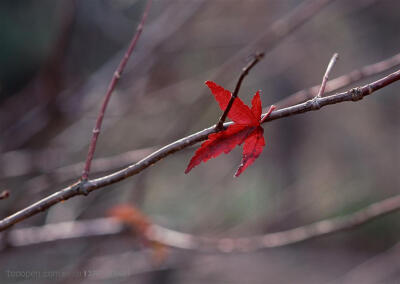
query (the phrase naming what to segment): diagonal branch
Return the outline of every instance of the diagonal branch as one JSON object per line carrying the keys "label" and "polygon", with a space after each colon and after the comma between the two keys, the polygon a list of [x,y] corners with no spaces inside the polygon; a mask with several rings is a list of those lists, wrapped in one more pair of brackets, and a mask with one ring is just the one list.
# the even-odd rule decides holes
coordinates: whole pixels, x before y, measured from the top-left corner
{"label": "diagonal branch", "polygon": [[251,62],[247,66],[242,69],[242,72],[237,82],[233,93],[227,107],[220,118],[216,126],[216,130],[218,131],[222,130],[223,125],[236,97],[237,97],[241,84],[244,78],[248,73],[260,60],[264,58],[265,54],[269,52],[284,39],[311,19],[327,5],[335,1],[336,0],[306,0],[299,5],[289,14],[273,23],[264,33],[247,46],[239,51],[238,53],[229,60],[223,64],[216,76],[218,79],[237,59],[245,56],[245,54],[253,53],[254,49],[262,50],[262,52],[257,51]]}
{"label": "diagonal branch", "polygon": [[223,129],[223,124],[225,121],[234,102],[234,101],[238,95],[243,79],[247,76],[249,72],[264,56],[264,52],[260,53],[255,54],[252,60],[248,65],[243,68],[235,87],[234,91],[227,106],[219,120],[215,128],[219,131]]}
{"label": "diagonal branch", "polygon": [[[335,78],[328,81],[325,89],[325,93],[329,92],[333,92],[357,82],[372,76],[378,75],[395,67],[400,65],[400,52],[398,54],[378,62],[368,65],[362,67],[354,70],[344,75]],[[305,101],[317,95],[320,85],[316,85],[307,89],[302,90],[295,93],[276,103],[279,109],[285,107]]]}
{"label": "diagonal branch", "polygon": [[[330,80],[326,83],[325,93],[337,91],[337,90],[348,86],[361,80],[377,75],[394,68],[400,64],[400,54],[395,55],[383,60],[352,71],[348,73]],[[132,150],[124,153],[109,157],[104,157],[92,160],[92,171],[101,172],[109,171],[137,161],[140,156],[144,157],[150,154],[155,150],[154,147],[151,147],[142,149]],[[69,165],[58,168],[51,172],[33,178],[27,182],[29,185],[29,182],[37,179],[45,180],[47,176],[51,176],[51,178],[55,178],[57,182],[64,182],[76,178],[84,165],[84,161],[78,163]],[[309,98],[316,96],[320,86],[318,85],[299,91],[287,97],[283,100],[277,103],[280,108],[302,102]],[[43,159],[27,159],[32,161],[33,164],[28,167],[27,171],[21,171],[16,175],[8,175],[8,173],[1,173],[3,177],[14,177],[32,173],[31,169],[38,166],[43,167],[40,161]],[[14,165],[7,160],[7,167],[14,167]],[[45,155],[48,153],[46,152],[40,155]]]}
{"label": "diagonal branch", "polygon": [[157,225],[153,225],[153,231],[149,232],[151,239],[162,243],[168,246],[184,249],[212,251],[229,252],[241,251],[246,252],[262,249],[279,247],[342,231],[352,229],[372,221],[379,217],[382,217],[388,214],[396,212],[400,210],[400,194],[396,196],[374,203],[356,212],[346,215],[323,220],[313,223],[284,231],[272,233],[268,233],[264,235],[249,237],[216,239],[199,237],[165,228]]}
{"label": "diagonal branch", "polygon": [[[151,225],[147,233],[147,237],[151,240],[161,243],[167,246],[180,249],[213,252],[231,253],[232,252],[248,252],[263,249],[279,247],[292,244],[322,236],[356,228],[367,223],[400,210],[400,195],[397,195],[372,204],[360,210],[347,215],[323,220],[313,223],[284,231],[269,233],[257,236],[234,238],[223,238],[201,237],[173,230],[157,225]],[[127,231],[125,226],[114,218],[97,218],[97,219],[49,224],[42,226],[17,229],[9,231],[4,240],[7,246],[18,247],[62,240],[90,237],[120,234]]]}
{"label": "diagonal branch", "polygon": [[113,75],[108,87],[104,100],[97,118],[93,133],[89,147],[88,153],[83,172],[81,178],[83,181],[87,180],[89,175],[92,161],[96,147],[98,136],[99,136],[103,120],[108,103],[114,90],[131,55],[135,47],[142,32],[144,24],[146,20],[149,10],[151,6],[152,0],[148,0],[140,23],[134,36],[132,39],[127,51],[122,59]]}
{"label": "diagonal branch", "polygon": [[5,199],[7,199],[10,195],[9,191],[7,190],[3,190],[0,194],[0,200]]}
{"label": "diagonal branch", "polygon": [[[99,178],[90,180],[84,183],[78,181],[77,183],[63,189],[27,207],[0,221],[0,231],[5,230],[13,225],[22,221],[47,209],[60,202],[78,195],[88,194],[90,192],[118,182],[139,173],[155,163],[166,157],[187,147],[204,140],[207,139],[208,135],[216,132],[215,125],[201,131],[183,138],[167,145],[138,162],[123,169]],[[317,110],[324,106],[349,101],[357,101],[368,95],[397,81],[400,80],[400,70],[399,70],[376,81],[361,87],[354,88],[348,91],[325,97],[313,99],[306,102],[282,109],[274,111],[264,120],[266,122],[303,113],[310,111]],[[225,123],[223,127],[227,127],[233,123]]]}

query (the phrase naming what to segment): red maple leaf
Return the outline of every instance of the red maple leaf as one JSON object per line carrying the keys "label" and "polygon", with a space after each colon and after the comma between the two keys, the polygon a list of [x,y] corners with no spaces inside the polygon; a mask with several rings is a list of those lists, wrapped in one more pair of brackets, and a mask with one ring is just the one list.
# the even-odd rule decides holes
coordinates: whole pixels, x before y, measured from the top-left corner
{"label": "red maple leaf", "polygon": [[[252,105],[251,109],[240,99],[236,97],[228,114],[228,116],[234,123],[225,130],[215,133],[209,135],[207,140],[203,143],[192,158],[185,172],[187,173],[200,163],[216,157],[223,153],[227,154],[235,147],[244,143],[243,150],[242,162],[235,174],[236,178],[250,165],[259,157],[265,145],[261,123],[266,119],[275,108],[275,106],[271,106],[267,114],[261,120],[262,109],[259,91],[257,91],[252,100]],[[213,82],[207,80],[206,84],[209,88],[224,112],[232,96],[231,92],[225,89]]]}

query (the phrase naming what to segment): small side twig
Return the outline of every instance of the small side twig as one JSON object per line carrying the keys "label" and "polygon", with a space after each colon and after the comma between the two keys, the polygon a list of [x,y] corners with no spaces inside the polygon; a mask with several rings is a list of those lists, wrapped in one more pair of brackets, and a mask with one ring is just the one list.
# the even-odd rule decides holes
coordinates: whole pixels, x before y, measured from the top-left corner
{"label": "small side twig", "polygon": [[8,190],[3,190],[0,194],[0,200],[5,199],[7,199],[8,198],[10,194]]}
{"label": "small side twig", "polygon": [[227,106],[219,120],[216,126],[216,128],[218,131],[223,129],[223,125],[234,102],[234,101],[238,95],[243,79],[247,76],[250,70],[263,58],[265,53],[263,52],[255,54],[252,60],[248,65],[243,68],[235,87],[234,91],[232,94],[230,101],[229,101]]}
{"label": "small side twig", "polygon": [[148,0],[140,23],[134,36],[132,39],[127,51],[113,75],[108,87],[104,100],[97,118],[90,144],[83,172],[80,180],[86,181],[90,172],[91,164],[94,154],[96,147],[98,136],[99,136],[103,120],[107,106],[112,94],[133,51],[135,47],[142,32],[144,24],[146,20],[149,10],[151,6],[152,0]]}
{"label": "small side twig", "polygon": [[316,96],[316,98],[320,98],[324,93],[327,82],[331,71],[338,58],[338,53],[334,53],[327,67],[325,74],[324,74],[320,88]]}
{"label": "small side twig", "polygon": [[[209,134],[216,132],[215,126],[203,130],[183,138],[163,147],[140,161],[125,168],[102,177],[84,182],[75,184],[60,190],[17,212],[1,220],[0,221],[0,231],[3,231],[15,224],[48,209],[58,203],[78,195],[82,195],[115,183],[137,174],[166,157],[174,153],[182,150],[201,141],[206,140]],[[357,101],[395,82],[400,80],[400,69],[378,80],[357,88],[333,95],[316,99],[317,103],[321,108],[328,105],[331,105],[347,101]],[[282,109],[273,111],[264,121],[264,123],[282,118],[300,114],[310,111],[318,110],[313,105],[311,100],[306,102]],[[224,127],[227,127],[233,123],[224,123]]]}

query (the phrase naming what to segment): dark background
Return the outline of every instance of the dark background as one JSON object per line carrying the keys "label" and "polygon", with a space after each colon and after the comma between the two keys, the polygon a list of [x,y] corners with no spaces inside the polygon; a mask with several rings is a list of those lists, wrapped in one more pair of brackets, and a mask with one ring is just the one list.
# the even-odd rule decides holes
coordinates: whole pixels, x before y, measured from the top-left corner
{"label": "dark background", "polygon": [[[397,194],[399,187],[400,135],[398,109],[400,105],[398,82],[357,103],[344,103],[265,124],[266,148],[257,161],[238,179],[232,177],[241,160],[240,148],[199,166],[186,176],[184,170],[195,149],[191,148],[172,155],[136,176],[83,197],[73,198],[19,224],[16,228],[107,216],[108,209],[118,204],[131,203],[138,207],[156,223],[177,230],[205,236],[222,237],[249,236],[288,229],[327,218],[351,213],[372,203]],[[10,199],[0,201],[1,216],[6,216],[62,188],[81,174],[82,165],[67,173],[52,174],[58,169],[84,160],[95,119],[108,83],[141,18],[145,2],[132,0],[94,1],[75,1],[0,1],[0,189],[10,189]],[[161,267],[153,266],[148,250],[128,234],[113,236],[60,241],[16,248],[4,247],[0,255],[1,283],[51,283],[177,283],[395,283],[400,281],[399,214],[394,213],[356,229],[276,249],[266,249],[251,253],[211,254],[170,249],[166,264]],[[136,160],[158,147],[205,128],[216,122],[221,112],[203,82],[213,79],[221,66],[302,1],[236,0],[160,0],[154,2],[142,35],[108,108],[95,157],[107,157],[138,149]],[[278,102],[296,91],[319,84],[332,53],[339,52],[340,59],[331,73],[332,78],[399,53],[400,2],[393,0],[337,0],[280,43],[253,69],[242,85],[240,96],[247,104],[256,90],[261,89],[263,106]],[[44,271],[71,272],[85,270],[102,272],[102,277],[45,279],[10,277],[7,271]],[[240,71],[251,57],[239,57],[217,82],[232,90]],[[350,86],[357,86],[378,78],[373,77]]]}

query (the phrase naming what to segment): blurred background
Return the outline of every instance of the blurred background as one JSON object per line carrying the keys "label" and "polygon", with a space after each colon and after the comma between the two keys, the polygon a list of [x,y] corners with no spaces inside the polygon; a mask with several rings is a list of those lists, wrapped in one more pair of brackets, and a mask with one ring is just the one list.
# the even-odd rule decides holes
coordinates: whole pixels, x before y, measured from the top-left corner
{"label": "blurred background", "polygon": [[[285,230],[327,218],[348,214],[398,193],[400,183],[399,168],[400,150],[399,83],[383,89],[359,102],[338,104],[321,110],[274,121],[265,125],[266,148],[258,160],[236,180],[233,175],[241,160],[241,148],[200,165],[185,176],[184,171],[196,147],[189,148],[168,157],[138,175],[83,197],[75,197],[17,225],[2,235],[0,262],[2,283],[312,283],[396,283],[400,282],[399,213],[394,213],[352,230],[282,247],[246,253],[209,253],[169,248],[163,265],[155,265],[149,248],[128,232],[112,235],[15,245],[6,241],[8,232],[21,228],[107,217],[110,209],[122,203],[136,206],[154,223],[178,231],[215,238],[252,236]],[[5,217],[68,185],[80,176],[94,123],[109,81],[138,25],[146,3],[142,0],[82,1],[25,0],[21,1],[2,0],[0,6],[0,188],[9,190],[10,198],[0,201],[1,216]],[[204,83],[210,79],[232,91],[242,68],[251,58],[251,43],[262,36],[276,21],[284,17],[304,1],[294,0],[169,0],[155,0],[137,47],[114,93],[107,111],[97,148],[91,177],[100,176],[139,160],[158,148],[214,124],[222,113]],[[328,5],[295,31],[282,39],[266,38],[257,48],[268,48],[266,56],[251,72],[242,85],[240,97],[248,104],[256,90],[261,89],[263,106],[279,102],[297,91],[319,84],[332,53],[339,52],[340,58],[330,76],[334,78],[400,53],[399,18],[400,1],[391,0],[337,0]],[[344,90],[375,80],[395,68],[347,86]],[[58,277],[35,277],[21,272],[58,272]],[[74,272],[91,271],[90,277],[70,277]]]}

